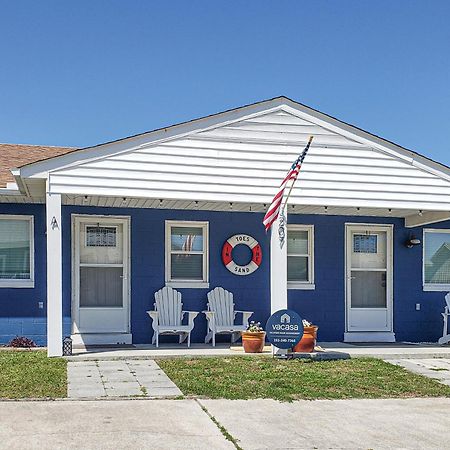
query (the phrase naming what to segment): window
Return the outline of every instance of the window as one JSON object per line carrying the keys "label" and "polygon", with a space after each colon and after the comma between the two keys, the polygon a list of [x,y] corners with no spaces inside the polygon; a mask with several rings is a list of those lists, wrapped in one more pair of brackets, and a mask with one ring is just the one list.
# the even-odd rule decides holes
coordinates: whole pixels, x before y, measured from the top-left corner
{"label": "window", "polygon": [[313,226],[297,225],[288,225],[287,242],[287,265],[288,287],[295,289],[315,289],[314,281],[313,242]]}
{"label": "window", "polygon": [[378,236],[375,234],[366,234],[368,235],[355,234],[353,237],[353,247],[354,245],[353,253],[369,253],[376,254],[378,245]]}
{"label": "window", "polygon": [[0,287],[34,287],[34,272],[33,225],[33,216],[20,216],[0,215]]}
{"label": "window", "polygon": [[450,230],[424,229],[423,260],[423,282],[424,290],[446,291],[450,290]]}
{"label": "window", "polygon": [[175,287],[209,287],[208,282],[208,222],[184,222],[166,221],[166,284]]}
{"label": "window", "polygon": [[116,247],[116,227],[92,226],[86,226],[86,247]]}

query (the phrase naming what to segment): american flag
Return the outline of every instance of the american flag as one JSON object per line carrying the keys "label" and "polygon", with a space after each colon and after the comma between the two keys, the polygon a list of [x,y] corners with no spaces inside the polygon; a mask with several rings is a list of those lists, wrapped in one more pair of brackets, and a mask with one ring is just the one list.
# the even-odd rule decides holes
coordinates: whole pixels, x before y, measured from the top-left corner
{"label": "american flag", "polygon": [[285,189],[289,181],[292,180],[291,189],[298,176],[302,164],[311,144],[312,136],[311,136],[305,148],[299,157],[295,160],[283,181],[282,182],[277,193],[274,197],[264,217],[263,221],[266,231],[268,231],[272,225],[277,219],[279,215],[280,210],[283,199]]}

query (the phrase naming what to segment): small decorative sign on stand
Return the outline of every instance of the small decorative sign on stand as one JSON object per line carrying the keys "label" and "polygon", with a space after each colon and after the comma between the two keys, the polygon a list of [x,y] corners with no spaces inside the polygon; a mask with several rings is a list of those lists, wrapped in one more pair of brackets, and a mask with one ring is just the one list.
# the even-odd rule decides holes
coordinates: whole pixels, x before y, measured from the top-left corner
{"label": "small decorative sign on stand", "polygon": [[301,317],[294,311],[287,309],[277,311],[271,315],[266,324],[266,335],[269,342],[275,347],[282,350],[276,353],[281,356],[285,356],[287,350],[295,346],[302,338],[304,329]]}

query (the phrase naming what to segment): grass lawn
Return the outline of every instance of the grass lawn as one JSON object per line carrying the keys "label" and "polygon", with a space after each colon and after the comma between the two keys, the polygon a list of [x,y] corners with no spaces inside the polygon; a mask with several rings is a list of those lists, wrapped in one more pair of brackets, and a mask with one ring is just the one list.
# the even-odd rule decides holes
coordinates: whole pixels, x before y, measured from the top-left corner
{"label": "grass lawn", "polygon": [[392,365],[381,360],[369,358],[357,358],[348,360],[316,362],[298,359],[289,361],[273,359],[269,357],[234,357],[228,358],[163,359],[158,361],[159,365],[177,385],[185,395],[212,398],[239,399],[270,398],[285,401],[300,399],[391,398],[450,396],[450,387],[440,384],[434,380],[411,373],[400,367]]}
{"label": "grass lawn", "polygon": [[66,397],[67,391],[66,360],[58,358],[47,358],[46,351],[0,351],[0,398],[9,398],[13,399],[24,398],[48,398]]}

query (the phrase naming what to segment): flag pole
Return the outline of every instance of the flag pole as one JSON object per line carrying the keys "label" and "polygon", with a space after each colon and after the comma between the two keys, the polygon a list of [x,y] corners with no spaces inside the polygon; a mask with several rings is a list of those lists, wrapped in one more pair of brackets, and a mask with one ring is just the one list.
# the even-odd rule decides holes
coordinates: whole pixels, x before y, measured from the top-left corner
{"label": "flag pole", "polygon": [[[290,196],[294,185],[298,177],[297,177],[293,179],[285,201],[283,206],[281,210],[282,214],[283,214],[288,202]],[[313,136],[311,135],[306,146],[307,149],[310,146],[313,139]]]}
{"label": "flag pole", "polygon": [[[285,201],[280,210],[279,219],[278,233],[280,244],[280,248],[283,248],[285,242],[286,234],[286,229],[285,231],[286,223],[286,217],[284,213],[287,204],[297,177],[294,177],[293,179]],[[303,152],[307,151],[313,139],[313,135],[310,135],[308,142]]]}

